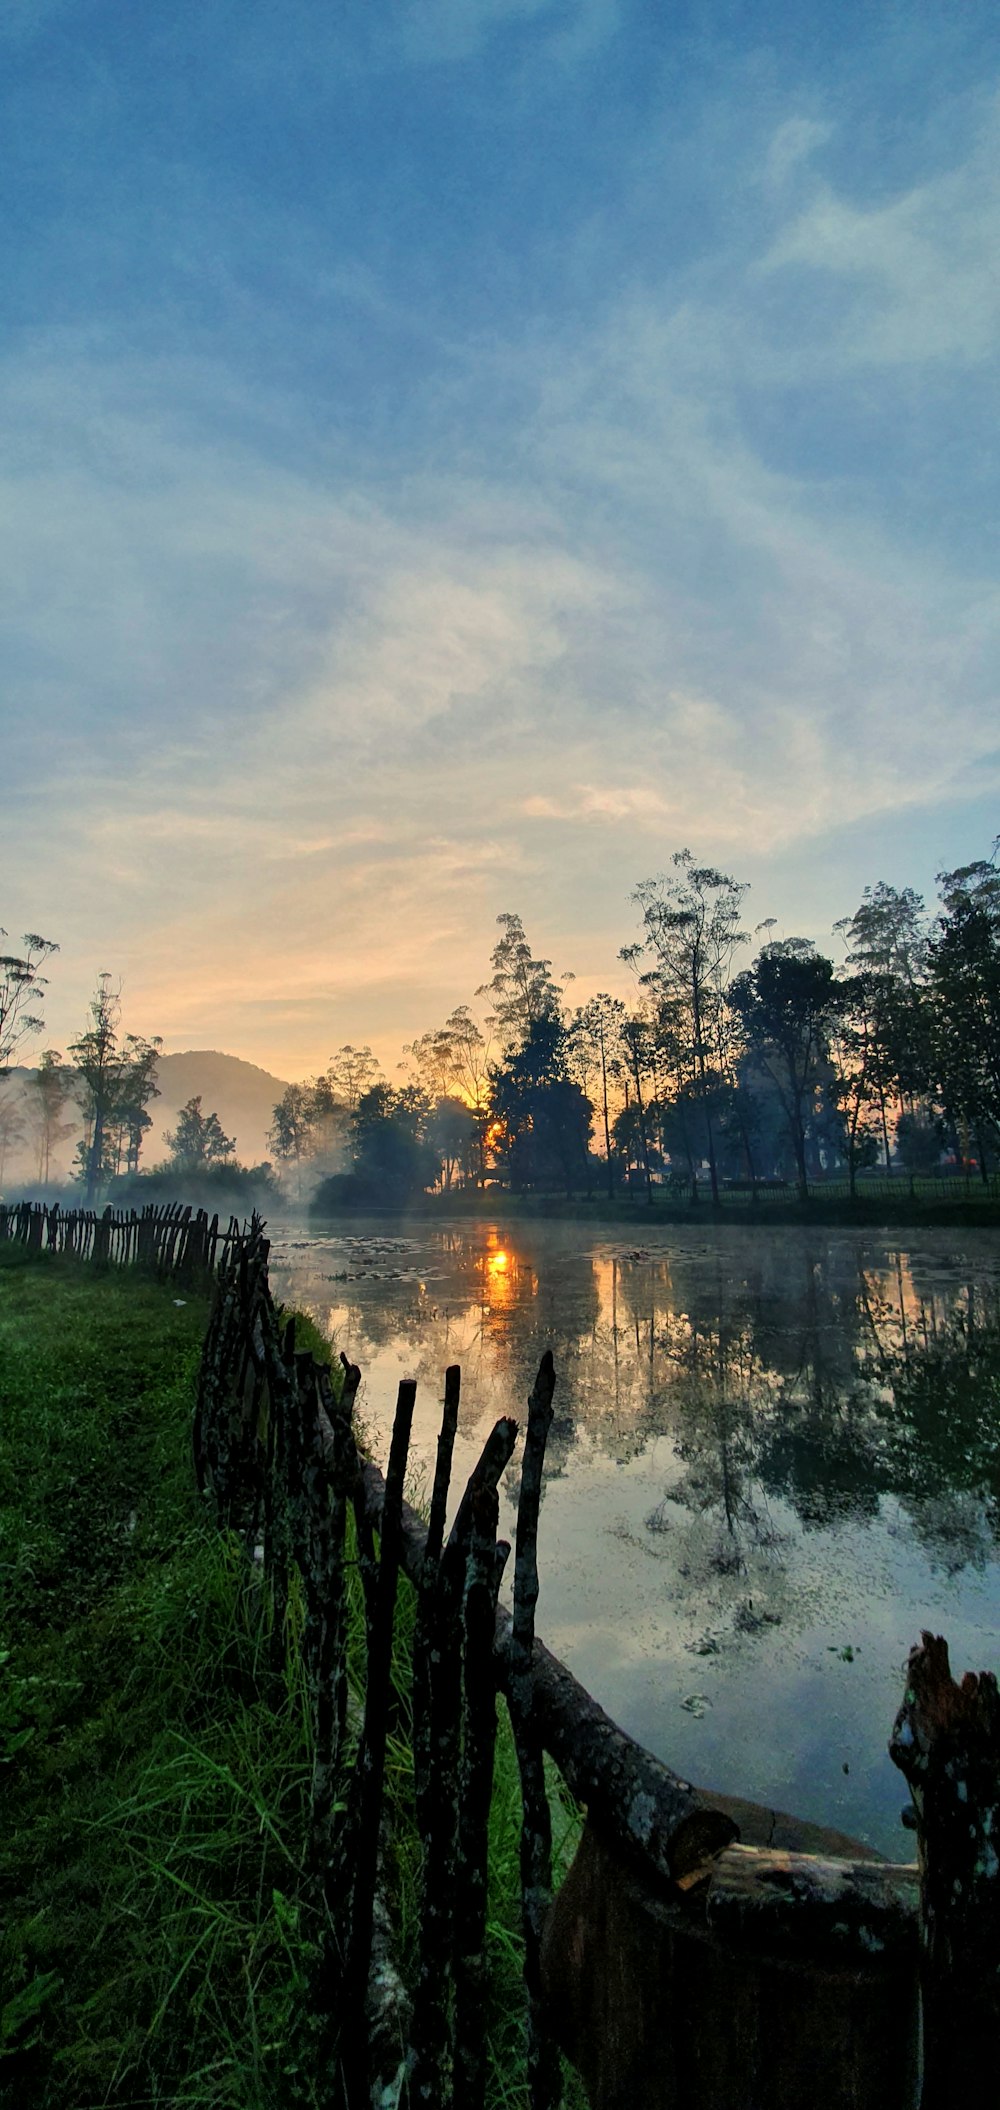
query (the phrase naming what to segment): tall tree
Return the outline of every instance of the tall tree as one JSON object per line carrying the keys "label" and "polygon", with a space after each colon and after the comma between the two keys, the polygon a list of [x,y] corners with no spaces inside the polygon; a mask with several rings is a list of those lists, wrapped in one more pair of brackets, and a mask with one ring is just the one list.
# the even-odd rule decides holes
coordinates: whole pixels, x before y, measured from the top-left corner
{"label": "tall tree", "polygon": [[[0,953],[0,1076],[12,1067],[15,1055],[25,1040],[44,1028],[39,1006],[48,980],[39,969],[58,949],[58,945],[34,933],[26,933],[22,939],[23,952],[19,955]],[[0,940],[7,938],[7,932],[0,926]]]}
{"label": "tall tree", "polygon": [[346,1043],[330,1061],[325,1075],[333,1100],[344,1107],[351,1116],[355,1113],[362,1097],[380,1076],[380,1066],[369,1045],[358,1048]]}
{"label": "tall tree", "polygon": [[701,1102],[713,1202],[719,1203],[719,1186],[712,1104],[714,1091],[728,1073],[726,994],[735,953],[748,937],[740,926],[741,904],[748,887],[715,868],[699,866],[686,848],[673,855],[674,875],[661,875],[641,883],[632,896],[642,912],[643,939],[622,951],[621,957],[634,966],[648,962],[640,979],[662,1011],[669,1013],[672,1031],[686,1038],[694,1093]]}
{"label": "tall tree", "polygon": [[611,1199],[615,1192],[616,1154],[612,1142],[610,1108],[616,1071],[620,1058],[621,1038],[626,1012],[624,1003],[606,993],[599,993],[574,1013],[567,1035],[570,1067],[576,1071],[577,1079],[588,1098],[592,1081],[599,1094],[597,1102],[600,1109],[605,1146],[608,1194]]}
{"label": "tall tree", "polygon": [[47,1186],[50,1180],[52,1151],[72,1133],[74,1123],[62,1119],[63,1111],[72,1094],[72,1073],[57,1050],[49,1048],[43,1051],[29,1088],[29,1120],[34,1134],[37,1152],[37,1175],[40,1185]]}
{"label": "tall tree", "polygon": [[589,1140],[593,1109],[589,1100],[567,1072],[564,1028],[557,1017],[544,1013],[534,1021],[525,1040],[491,1074],[491,1103],[497,1160],[515,1189],[561,1184],[568,1194],[581,1185],[590,1187]]}
{"label": "tall tree", "polygon": [[411,1062],[421,1088],[434,1100],[462,1100],[471,1113],[477,1142],[473,1177],[482,1185],[486,1167],[486,1134],[489,1118],[490,1044],[467,1004],[456,1007],[441,1027],[433,1029],[402,1049]]}
{"label": "tall tree", "polygon": [[[847,939],[847,964],[854,978],[850,1007],[856,1021],[851,1069],[844,1083],[854,1109],[861,1091],[866,1105],[877,1106],[886,1167],[891,1169],[890,1127],[905,1101],[913,1113],[916,1095],[929,1084],[929,1016],[927,1003],[928,931],[923,898],[911,888],[897,889],[883,881],[864,889],[862,902],[851,918],[842,920],[833,927]],[[856,1071],[861,1054],[864,1062],[863,1084]]]}
{"label": "tall tree", "polygon": [[543,1020],[560,1020],[562,1009],[561,993],[551,974],[551,960],[533,957],[519,915],[504,913],[496,918],[502,934],[491,954],[492,978],[475,992],[490,999],[493,1007],[488,1019],[496,1030],[505,1053],[525,1044],[534,1026]]}
{"label": "tall tree", "polygon": [[272,1121],[267,1133],[269,1147],[281,1164],[295,1168],[297,1194],[300,1200],[302,1192],[302,1164],[315,1150],[319,1111],[316,1090],[307,1084],[289,1084],[273,1110]]}
{"label": "tall tree", "polygon": [[114,989],[109,973],[101,973],[90,1007],[90,1024],[78,1042],[70,1045],[85,1124],[85,1135],[77,1156],[86,1206],[93,1206],[104,1183],[117,1169],[115,1123],[126,1102],[133,1113],[138,1101],[140,1112],[155,1091],[155,1057],[159,1042],[120,1032],[120,989]]}
{"label": "tall tree", "polygon": [[938,875],[942,904],[936,933],[930,945],[930,969],[934,1014],[934,1060],[941,1098],[953,1120],[966,1123],[977,1137],[979,1165],[985,1179],[988,1142],[994,1142],[1000,1125],[1000,871],[997,867],[999,839],[990,858]]}
{"label": "tall tree", "polygon": [[808,940],[795,938],[766,945],[751,967],[735,978],[729,992],[729,1003],[742,1024],[747,1044],[767,1077],[772,1081],[782,1107],[795,1160],[800,1195],[808,1197],[807,1141],[815,1125],[818,1097],[831,1072],[829,1043],[840,997],[831,961],[818,953]]}

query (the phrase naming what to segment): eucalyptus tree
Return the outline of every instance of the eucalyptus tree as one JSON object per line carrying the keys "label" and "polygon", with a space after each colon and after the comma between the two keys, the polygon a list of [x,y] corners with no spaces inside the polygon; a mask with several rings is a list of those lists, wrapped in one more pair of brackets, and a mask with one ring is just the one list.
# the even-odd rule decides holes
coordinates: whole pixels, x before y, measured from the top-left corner
{"label": "eucalyptus tree", "polygon": [[[34,933],[26,933],[21,940],[23,951],[19,954],[0,953],[0,1076],[10,1069],[24,1041],[43,1029],[44,1022],[40,1014],[40,1006],[47,979],[40,971],[44,963],[59,949],[57,944]],[[6,939],[8,933],[0,926],[0,941]]]}
{"label": "eucalyptus tree", "polygon": [[37,1155],[36,1164],[39,1183],[44,1186],[49,1185],[53,1150],[71,1134],[75,1123],[61,1119],[65,1108],[72,1095],[72,1072],[56,1049],[48,1048],[41,1055],[28,1088],[28,1119],[33,1132]]}
{"label": "eucalyptus tree", "polygon": [[477,989],[476,994],[490,998],[492,1006],[488,1021],[496,1030],[505,1054],[526,1042],[533,1026],[542,1020],[562,1021],[562,994],[551,973],[551,960],[533,957],[519,915],[503,913],[496,918],[502,934],[491,954],[492,978]]}
{"label": "eucalyptus tree", "polygon": [[133,1125],[156,1090],[156,1055],[161,1045],[160,1039],[120,1033],[121,999],[109,973],[100,974],[90,1008],[90,1026],[70,1048],[86,1130],[76,1157],[86,1205],[92,1207],[104,1182],[115,1174],[120,1156],[121,1116]]}
{"label": "eucalyptus tree", "polygon": [[609,1199],[615,1190],[615,1152],[613,1147],[610,1117],[610,1099],[615,1077],[620,1073],[626,1008],[622,1001],[602,992],[574,1012],[567,1033],[570,1070],[575,1073],[583,1091],[589,1098],[591,1081],[599,1082],[599,1105],[604,1135]]}
{"label": "eucalyptus tree", "polygon": [[297,1195],[301,1199],[303,1162],[311,1156],[316,1146],[320,1109],[315,1085],[293,1083],[288,1085],[273,1109],[272,1120],[267,1132],[268,1145],[282,1166],[295,1168]]}
{"label": "eucalyptus tree", "polygon": [[911,888],[897,889],[882,881],[865,889],[859,909],[833,927],[846,938],[850,1010],[854,1023],[844,1044],[852,1065],[845,1077],[845,1092],[855,1110],[860,1097],[866,1106],[877,1105],[886,1165],[890,1167],[889,1106],[894,1105],[897,1119],[905,1103],[913,1115],[917,1099],[930,1085],[928,984],[929,936],[923,898]]}
{"label": "eucalyptus tree", "polygon": [[352,1044],[344,1044],[331,1059],[324,1077],[333,1102],[344,1107],[349,1115],[353,1116],[363,1095],[381,1078],[380,1065],[369,1044],[357,1049]]}
{"label": "eucalyptus tree", "polygon": [[691,1095],[698,1101],[704,1127],[713,1202],[719,1203],[719,1183],[712,1100],[719,1084],[731,1073],[726,995],[735,956],[749,935],[741,928],[741,906],[748,886],[713,867],[697,865],[691,852],[685,848],[672,856],[673,873],[643,881],[631,896],[642,912],[643,937],[620,955],[639,972],[639,979],[669,1029],[689,1071]]}
{"label": "eucalyptus tree", "polygon": [[[486,1133],[489,1121],[491,1043],[467,1005],[459,1005],[451,1013],[442,1026],[428,1032],[403,1048],[404,1056],[409,1057],[421,1086],[435,1101],[461,1101],[470,1113],[476,1140],[472,1175],[481,1186],[486,1174]],[[457,1116],[445,1116],[454,1131]]]}

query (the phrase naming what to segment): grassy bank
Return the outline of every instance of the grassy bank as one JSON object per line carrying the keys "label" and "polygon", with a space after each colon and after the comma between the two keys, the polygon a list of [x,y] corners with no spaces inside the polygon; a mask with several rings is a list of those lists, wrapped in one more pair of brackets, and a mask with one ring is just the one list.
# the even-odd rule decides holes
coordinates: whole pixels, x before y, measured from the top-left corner
{"label": "grassy bank", "polygon": [[[277,1704],[264,1676],[256,1590],[235,1547],[209,1524],[194,1489],[190,1448],[192,1389],[208,1309],[200,1297],[8,1248],[0,1249],[0,1366],[4,1408],[0,1469],[0,1754],[6,1821],[0,1848],[0,2102],[49,2110],[85,2110],[88,2104],[257,2107],[312,2103],[314,1929],[298,1875],[310,1776],[307,1712],[293,1661]],[[509,1744],[502,1744],[493,1814],[491,1932],[494,2102],[523,2103],[518,2021],[517,1793]],[[396,1829],[396,1900],[405,1960],[417,1853],[407,1822],[411,1763],[404,1733],[393,1752]]]}
{"label": "grassy bank", "polygon": [[[669,1198],[654,1189],[652,1201],[640,1196],[517,1195],[499,1187],[425,1196],[410,1204],[405,1214],[424,1220],[466,1220],[497,1216],[508,1222],[554,1220],[591,1224],[628,1224],[639,1232],[651,1226],[689,1226],[697,1229],[730,1225],[758,1228],[855,1226],[872,1229],[976,1227],[1000,1229],[1000,1193],[975,1182],[956,1182],[954,1191],[945,1192],[933,1182],[917,1182],[911,1194],[908,1181],[888,1182],[860,1190],[852,1201],[848,1191],[833,1185],[813,1191],[805,1202],[793,1190],[760,1189],[756,1203],[748,1192],[727,1193],[716,1208],[703,1190],[694,1206],[687,1195]],[[355,1214],[346,1211],[337,1216],[312,1216],[312,1227],[320,1231],[325,1223],[350,1226]],[[380,1212],[369,1205],[358,1215],[375,1218]],[[399,1220],[399,1209],[384,1211],[387,1220]]]}

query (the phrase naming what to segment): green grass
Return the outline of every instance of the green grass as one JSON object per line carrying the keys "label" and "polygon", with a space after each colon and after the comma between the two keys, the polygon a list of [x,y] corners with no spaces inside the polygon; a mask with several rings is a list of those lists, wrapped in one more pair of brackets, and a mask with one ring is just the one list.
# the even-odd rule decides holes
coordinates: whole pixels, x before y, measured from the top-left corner
{"label": "green grass", "polygon": [[[238,1547],[211,1525],[194,1488],[190,1440],[193,1383],[208,1309],[202,1296],[6,1246],[0,1249],[0,1743],[4,1819],[0,1857],[0,2102],[22,2110],[85,2110],[92,2105],[257,2109],[316,2104],[313,1990],[318,1931],[299,1875],[310,1779],[309,1714],[293,1651],[277,1706],[264,1669],[265,1617]],[[503,1710],[491,1831],[491,2103],[524,2106],[517,1870],[519,1811],[513,1752]],[[413,1767],[403,1718],[390,1752],[395,1898],[405,1963],[414,1948],[419,1851],[409,1820]],[[397,1647],[403,1685],[412,1598],[404,1589]],[[298,1347],[323,1345],[300,1319]],[[561,1827],[568,1854],[576,1819],[563,1813]]]}

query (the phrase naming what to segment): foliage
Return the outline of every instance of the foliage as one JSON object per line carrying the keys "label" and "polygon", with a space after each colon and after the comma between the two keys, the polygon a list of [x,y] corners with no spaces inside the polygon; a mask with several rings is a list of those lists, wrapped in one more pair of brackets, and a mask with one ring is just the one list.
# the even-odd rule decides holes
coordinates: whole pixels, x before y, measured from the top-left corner
{"label": "foliage", "polygon": [[90,1008],[90,1024],[79,1040],[70,1046],[85,1123],[85,1133],[76,1158],[86,1206],[93,1206],[106,1183],[121,1170],[124,1155],[126,1171],[137,1171],[143,1135],[150,1125],[146,1109],[150,1098],[157,1096],[156,1057],[162,1041],[120,1032],[120,991],[113,988],[110,974],[101,973]]}
{"label": "foliage", "polygon": [[649,962],[640,978],[651,997],[666,1042],[671,1049],[679,1086],[700,1100],[713,1200],[719,1202],[719,1182],[712,1100],[714,1092],[729,1072],[726,990],[736,950],[747,940],[739,922],[746,885],[711,866],[699,866],[686,848],[673,855],[674,873],[643,881],[632,897],[641,910],[644,936],[640,942],[624,949],[621,956],[634,965]]}
{"label": "foliage", "polygon": [[173,1172],[198,1174],[233,1161],[235,1153],[235,1140],[224,1136],[218,1114],[214,1111],[203,1115],[201,1095],[194,1095],[179,1111],[175,1132],[166,1134],[165,1141],[169,1152],[168,1165]]}
{"label": "foliage", "polygon": [[823,1089],[830,1081],[830,1037],[839,997],[832,964],[803,939],[791,939],[766,945],[751,968],[736,978],[729,995],[729,1003],[743,1030],[747,1054],[770,1078],[779,1097],[794,1152],[800,1190],[804,1197],[808,1192],[807,1143],[821,1109]]}
{"label": "foliage", "polygon": [[[12,1066],[15,1056],[25,1040],[43,1029],[44,1020],[32,1006],[41,1001],[41,993],[47,985],[47,978],[38,970],[59,948],[56,944],[35,933],[25,933],[21,941],[23,949],[21,954],[0,954],[0,1077]],[[0,926],[0,941],[7,937],[7,931]]]}
{"label": "foliage", "polygon": [[490,1024],[495,1027],[505,1053],[524,1045],[534,1027],[543,1021],[559,1021],[562,1006],[560,992],[550,973],[551,960],[533,958],[519,915],[503,913],[496,918],[503,934],[492,951],[493,976],[475,992],[491,999],[493,1008],[489,1015]]}
{"label": "foliage", "polygon": [[533,1022],[522,1045],[491,1072],[490,1110],[494,1126],[494,1149],[498,1164],[504,1169],[514,1190],[563,1184],[569,1194],[575,1184],[590,1182],[589,1140],[593,1110],[581,1087],[568,1075],[566,1032],[556,1016],[544,1012]]}

